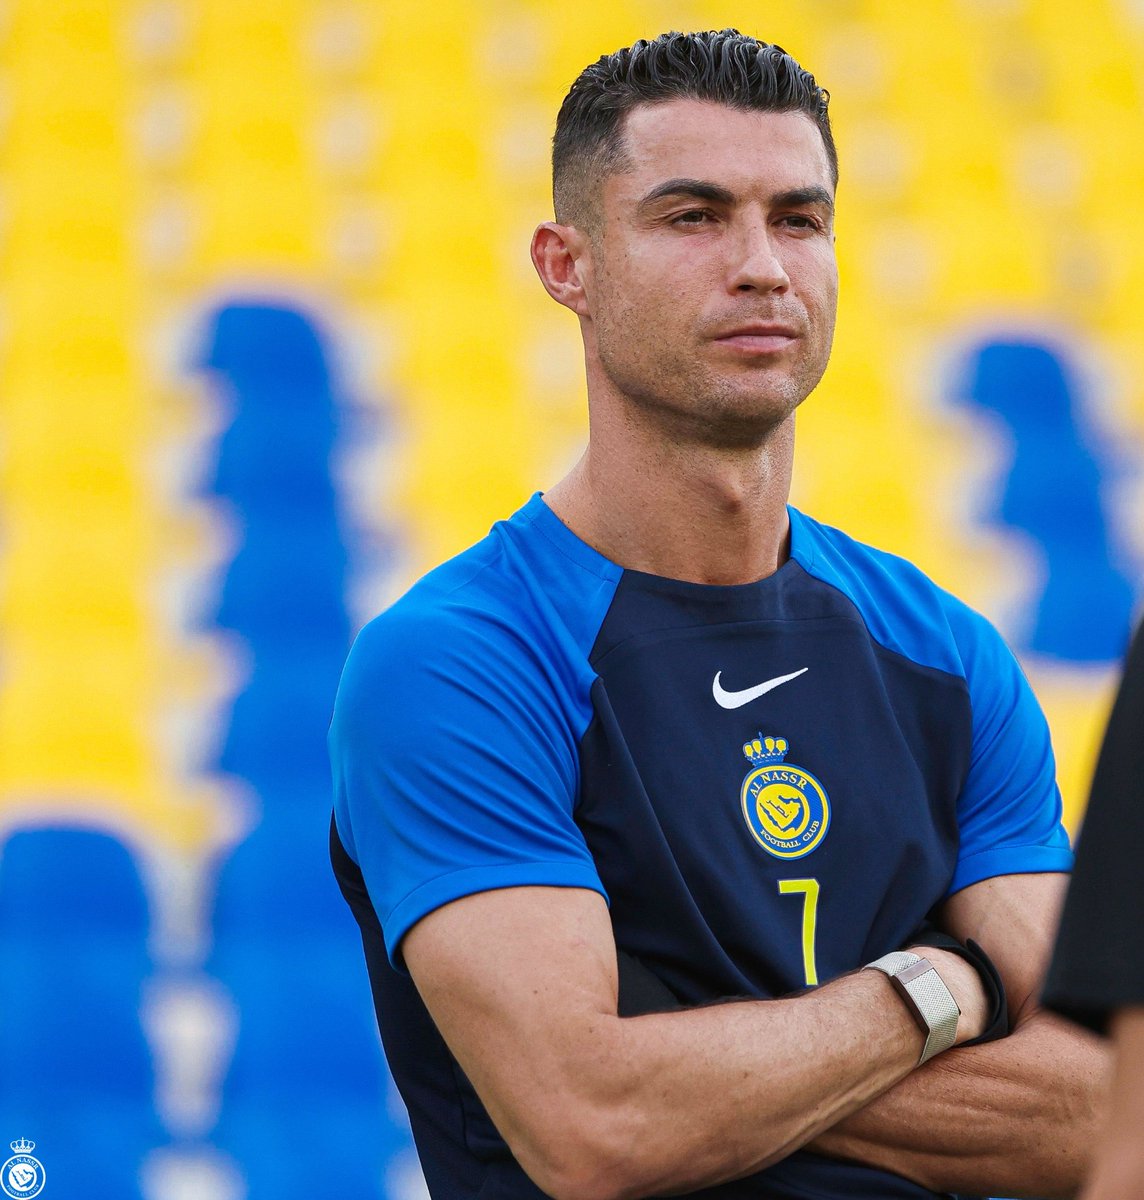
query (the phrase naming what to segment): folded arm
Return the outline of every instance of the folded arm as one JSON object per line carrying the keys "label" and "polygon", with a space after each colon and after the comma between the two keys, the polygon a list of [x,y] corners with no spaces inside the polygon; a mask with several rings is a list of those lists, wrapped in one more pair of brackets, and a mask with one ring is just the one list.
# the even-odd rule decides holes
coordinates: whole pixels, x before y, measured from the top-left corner
{"label": "folded arm", "polygon": [[[798,998],[733,1003],[680,1012],[618,1018],[616,953],[609,916],[600,895],[576,888],[511,888],[472,895],[440,908],[416,924],[402,943],[406,963],[436,1024],[523,1168],[549,1195],[589,1200],[687,1191],[751,1173],[785,1156],[910,1074],[919,1058],[922,1035],[884,975],[861,971]],[[986,1002],[973,968],[952,954],[926,951],[966,1014],[958,1038],[966,1041],[983,1027]]]}
{"label": "folded arm", "polygon": [[1139,1133],[1144,1126],[1144,1007],[1130,1006],[1119,1011],[1113,1018],[1110,1029],[1115,1057],[1115,1077],[1110,1102],[1110,1117],[1097,1150],[1092,1174],[1083,1193],[1083,1200],[1115,1200],[1144,1195],[1144,1142]]}
{"label": "folded arm", "polygon": [[1003,876],[968,887],[946,902],[942,924],[953,936],[978,940],[996,964],[1008,991],[1013,1031],[1008,1038],[938,1058],[818,1138],[811,1148],[829,1155],[857,1160],[907,1176],[935,1191],[1008,1196],[1062,1197],[1075,1195],[1088,1164],[1107,1089],[1108,1056],[1098,1039],[1039,1009],[1036,1002],[1051,945],[1066,877],[1056,874]]}

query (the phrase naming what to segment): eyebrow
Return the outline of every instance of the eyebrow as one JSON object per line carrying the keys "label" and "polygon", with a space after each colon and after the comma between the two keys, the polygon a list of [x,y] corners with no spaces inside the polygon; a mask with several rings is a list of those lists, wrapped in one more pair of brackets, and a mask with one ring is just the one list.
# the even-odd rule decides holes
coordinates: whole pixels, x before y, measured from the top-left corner
{"label": "eyebrow", "polygon": [[639,203],[640,208],[646,207],[661,199],[671,196],[688,196],[717,203],[730,204],[734,202],[735,196],[729,189],[710,182],[689,178],[674,178],[666,181],[656,186],[643,197]]}
{"label": "eyebrow", "polygon": [[[735,194],[723,186],[707,181],[690,178],[674,178],[658,185],[649,191],[640,201],[638,207],[643,209],[666,197],[687,196],[702,200],[729,205],[735,202]],[[774,194],[770,198],[770,205],[781,207],[799,207],[818,204],[833,212],[834,206],[833,198],[828,190],[820,185],[811,185]]]}
{"label": "eyebrow", "polygon": [[771,204],[778,207],[797,207],[820,204],[833,213],[834,207],[834,199],[828,190],[820,185],[813,185],[790,190],[771,196]]}

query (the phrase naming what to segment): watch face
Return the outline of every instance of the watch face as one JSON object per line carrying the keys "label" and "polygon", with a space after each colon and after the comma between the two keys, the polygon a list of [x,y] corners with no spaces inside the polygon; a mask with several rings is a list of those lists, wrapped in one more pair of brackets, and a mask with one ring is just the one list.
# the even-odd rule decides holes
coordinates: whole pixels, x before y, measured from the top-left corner
{"label": "watch face", "polygon": [[960,1011],[954,998],[938,972],[927,959],[923,958],[893,977],[893,981],[916,1014],[923,1029],[927,1031],[927,1038],[920,1061],[924,1062],[955,1044]]}
{"label": "watch face", "polygon": [[923,1033],[927,1035],[927,1039],[932,1030],[931,1024],[914,994],[910,991],[907,982],[903,981],[901,974],[895,974],[890,977],[895,988],[903,999],[909,1011]]}

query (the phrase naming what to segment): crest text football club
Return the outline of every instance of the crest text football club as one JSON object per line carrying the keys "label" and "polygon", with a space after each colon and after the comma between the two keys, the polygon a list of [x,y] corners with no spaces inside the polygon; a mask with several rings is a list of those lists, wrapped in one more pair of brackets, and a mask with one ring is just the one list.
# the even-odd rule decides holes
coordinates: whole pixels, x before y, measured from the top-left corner
{"label": "crest text football club", "polygon": [[782,859],[795,859],[810,854],[822,841],[829,827],[830,809],[828,797],[820,782],[806,770],[784,760],[788,749],[787,739],[777,736],[764,736],[761,732],[742,746],[743,754],[751,766],[741,785],[741,802],[744,819],[754,838],[768,853]]}

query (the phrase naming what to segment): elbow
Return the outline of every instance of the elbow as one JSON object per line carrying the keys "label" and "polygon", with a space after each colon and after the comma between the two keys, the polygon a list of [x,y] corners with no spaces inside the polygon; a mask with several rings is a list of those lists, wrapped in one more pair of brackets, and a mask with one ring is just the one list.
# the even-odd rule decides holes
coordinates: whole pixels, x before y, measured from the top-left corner
{"label": "elbow", "polygon": [[632,1093],[622,1090],[601,1098],[569,1097],[536,1113],[504,1136],[518,1163],[541,1191],[554,1200],[630,1200],[691,1191],[731,1180],[764,1168],[788,1154],[794,1146],[778,1142],[763,1154],[753,1137],[750,1146],[704,1136],[694,1123],[665,1121],[661,1107],[646,1108]]}
{"label": "elbow", "polygon": [[510,1147],[522,1168],[542,1191],[553,1200],[631,1200],[652,1194],[657,1190],[657,1172],[641,1151],[642,1140],[624,1114],[613,1113],[569,1114],[567,1119],[548,1129],[534,1129],[524,1137],[510,1141]]}
{"label": "elbow", "polygon": [[634,1181],[625,1179],[623,1171],[624,1164],[606,1164],[598,1160],[587,1160],[576,1164],[547,1162],[524,1168],[532,1181],[552,1200],[632,1200],[653,1194],[655,1189],[650,1185],[642,1186]]}
{"label": "elbow", "polygon": [[605,1171],[598,1170],[594,1164],[577,1164],[569,1169],[558,1164],[538,1164],[536,1169],[525,1168],[526,1173],[544,1194],[554,1200],[632,1200],[635,1196],[649,1194],[623,1189],[615,1178]]}

